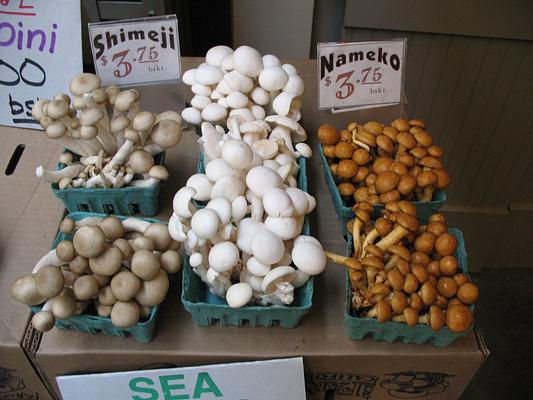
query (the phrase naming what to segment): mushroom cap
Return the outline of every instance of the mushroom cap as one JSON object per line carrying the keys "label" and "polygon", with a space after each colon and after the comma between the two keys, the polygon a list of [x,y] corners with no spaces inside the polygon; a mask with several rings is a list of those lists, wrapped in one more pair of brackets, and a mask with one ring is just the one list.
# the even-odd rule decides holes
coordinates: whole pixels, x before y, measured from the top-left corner
{"label": "mushroom cap", "polygon": [[232,202],[236,198],[243,195],[245,191],[245,185],[242,180],[235,176],[223,176],[215,182],[211,191],[211,198],[223,197]]}
{"label": "mushroom cap", "polygon": [[45,332],[51,330],[54,326],[55,322],[55,318],[51,311],[40,311],[33,316],[31,320],[32,325],[34,329],[41,332]]}
{"label": "mushroom cap", "polygon": [[301,270],[311,276],[319,274],[324,271],[327,261],[326,256],[322,248],[313,243],[300,241],[294,244],[291,254],[293,263]]}
{"label": "mushroom cap", "polygon": [[181,258],[178,252],[174,250],[167,250],[161,254],[160,259],[161,268],[168,274],[176,273],[180,270],[181,266]]}
{"label": "mushroom cap", "polygon": [[67,133],[67,127],[60,121],[52,121],[47,127],[46,125],[45,132],[47,137],[51,139],[54,139],[59,138],[63,136]]}
{"label": "mushroom cap", "polygon": [[411,261],[411,254],[407,248],[400,244],[394,244],[390,246],[389,246],[387,250],[389,252],[397,255],[406,261],[409,262]]}
{"label": "mushroom cap", "polygon": [[472,324],[473,317],[471,312],[469,308],[463,305],[457,304],[447,308],[446,315],[446,325],[451,332],[458,333],[463,332],[467,330]]}
{"label": "mushroom cap", "polygon": [[77,230],[73,237],[73,245],[77,254],[87,258],[98,257],[105,249],[106,244],[105,241],[105,235],[102,229],[97,226],[84,226]]}
{"label": "mushroom cap", "polygon": [[135,173],[143,174],[148,172],[154,165],[154,161],[153,157],[150,153],[143,149],[135,149],[130,155],[128,159],[128,165],[133,169]]}
{"label": "mushroom cap", "polygon": [[263,106],[267,105],[270,101],[270,96],[267,91],[265,91],[262,87],[258,86],[259,87],[256,87],[251,91],[250,96],[255,104]]}
{"label": "mushroom cap", "polygon": [[85,93],[89,93],[97,89],[101,86],[101,82],[100,78],[96,75],[91,73],[82,73],[75,76],[71,81],[69,85],[69,91],[76,96],[80,96]]}
{"label": "mushroom cap", "polygon": [[418,288],[419,282],[415,275],[410,272],[405,275],[405,279],[403,289],[404,292],[408,294],[414,293]]}
{"label": "mushroom cap", "polygon": [[435,302],[437,297],[437,292],[434,286],[428,281],[426,281],[421,287],[419,293],[420,297],[425,305],[429,306]]}
{"label": "mushroom cap", "polygon": [[445,256],[440,259],[439,264],[439,269],[442,274],[447,276],[451,276],[455,275],[458,269],[458,264],[457,260],[454,256],[450,255],[449,256]]}
{"label": "mushroom cap", "polygon": [[166,296],[169,286],[169,282],[168,277],[165,271],[161,269],[158,274],[153,280],[145,281],[141,281],[141,288],[135,297],[135,299],[141,306],[145,306],[152,307],[162,302]]}
{"label": "mushroom cap", "polygon": [[59,266],[47,265],[40,269],[34,277],[35,281],[35,288],[39,296],[49,299],[54,297],[60,294],[65,284],[64,276]]}
{"label": "mushroom cap", "polygon": [[76,255],[76,252],[73,245],[72,241],[68,240],[64,240],[60,242],[59,242],[56,247],[56,254],[57,256],[61,261],[68,262],[72,261]]}
{"label": "mushroom cap", "polygon": [[442,256],[453,255],[457,247],[457,240],[454,235],[449,233],[445,232],[438,237],[435,242],[435,248],[438,254]]}
{"label": "mushroom cap", "polygon": [[250,146],[242,140],[231,139],[226,141],[222,147],[221,153],[221,157],[224,162],[229,166],[238,170],[243,169],[247,169],[252,162],[253,156],[253,152]]}
{"label": "mushroom cap", "polygon": [[138,322],[140,315],[140,309],[138,304],[134,301],[123,302],[118,300],[113,306],[111,313],[111,320],[114,326],[121,328],[125,328],[133,326]]}
{"label": "mushroom cap", "polygon": [[257,276],[263,277],[264,276],[271,270],[271,266],[266,264],[262,263],[254,257],[250,257],[246,263],[246,267],[249,272],[254,275]]}
{"label": "mushroom cap", "polygon": [[233,57],[233,63],[235,70],[244,75],[253,78],[259,76],[259,75],[263,69],[263,61],[261,56],[259,52],[255,49],[249,46],[241,46],[234,50]]}
{"label": "mushroom cap", "polygon": [[127,240],[123,238],[117,238],[113,243],[114,246],[120,249],[123,255],[123,259],[125,259],[125,260],[130,258],[133,251],[132,247],[131,246]]}
{"label": "mushroom cap", "polygon": [[162,252],[168,249],[171,244],[172,239],[168,231],[167,225],[160,223],[151,223],[144,232],[144,236],[149,237],[153,242],[155,250]]}
{"label": "mushroom cap", "polygon": [[65,294],[60,294],[62,295],[57,296],[52,303],[52,313],[56,319],[67,319],[71,317],[75,314],[76,310],[76,303],[74,299],[69,295]]}
{"label": "mushroom cap", "polygon": [[470,282],[466,282],[459,286],[457,293],[457,298],[464,304],[469,305],[474,304],[477,300],[479,296],[479,291],[476,285]]}
{"label": "mushroom cap", "polygon": [[255,220],[251,218],[244,218],[238,223],[237,230],[237,241],[236,243],[240,250],[248,254],[252,254],[252,250],[251,245],[252,239],[256,233],[260,230],[265,228],[263,223],[259,221]]}
{"label": "mushroom cap", "polygon": [[291,283],[295,279],[296,275],[295,269],[289,266],[280,266],[274,268],[270,270],[264,278],[262,284],[262,289],[265,294],[271,294],[277,290],[276,284],[283,282]]}
{"label": "mushroom cap", "polygon": [[277,264],[282,258],[285,251],[285,247],[281,238],[267,229],[258,229],[252,237],[250,246],[251,252],[249,252],[261,262],[268,265]]}
{"label": "mushroom cap", "polygon": [[46,299],[45,297],[39,294],[37,290],[35,278],[31,275],[26,275],[17,279],[11,284],[10,288],[10,292],[13,298],[18,301],[25,304],[31,305],[35,305],[43,303]]}
{"label": "mushroom cap", "polygon": [[100,228],[101,228],[107,240],[114,241],[122,237],[124,233],[124,229],[121,221],[116,217],[112,215],[109,215],[103,219],[100,224]]}
{"label": "mushroom cap", "polygon": [[392,317],[392,310],[391,306],[388,301],[387,301],[383,299],[377,302],[376,306],[376,310],[377,314],[376,316],[379,322],[383,323],[390,320]]}
{"label": "mushroom cap", "polygon": [[136,275],[129,271],[124,271],[117,273],[111,280],[110,286],[113,296],[120,301],[130,301],[137,294],[140,289],[141,285],[141,281]]}
{"label": "mushroom cap", "polygon": [[455,296],[457,292],[457,284],[453,278],[451,277],[444,276],[440,278],[439,277],[437,284],[437,289],[439,294],[449,299]]}
{"label": "mushroom cap", "polygon": [[100,108],[94,107],[89,107],[91,108],[86,108],[81,112],[80,119],[80,124],[83,126],[93,126],[97,124],[104,116],[104,115]]}
{"label": "mushroom cap", "polygon": [[239,308],[244,306],[249,303],[253,296],[253,290],[250,284],[246,282],[240,282],[230,286],[226,293],[226,300],[229,306],[233,308]]}
{"label": "mushroom cap", "polygon": [[75,258],[69,262],[69,267],[72,272],[76,274],[81,274],[86,273],[89,265],[88,260],[88,259],[82,256],[78,255]]}
{"label": "mushroom cap", "polygon": [[265,211],[269,216],[277,218],[282,217],[289,217],[293,216],[294,212],[293,203],[291,198],[288,193],[284,190],[280,188],[272,188],[266,192],[263,197],[263,204]]}
{"label": "mushroom cap", "polygon": [[413,216],[403,213],[402,213],[398,215],[396,222],[400,225],[404,227],[406,229],[413,232],[417,230],[418,230],[419,224],[418,220]]}
{"label": "mushroom cap", "polygon": [[366,267],[382,270],[384,269],[384,265],[383,261],[379,258],[375,256],[367,256],[361,260],[362,265]]}
{"label": "mushroom cap", "polygon": [[402,313],[405,308],[407,307],[408,303],[408,302],[407,298],[403,292],[399,291],[394,291],[394,292],[391,299],[391,306],[394,313],[399,314],[397,313]]}
{"label": "mushroom cap", "polygon": [[151,251],[142,249],[135,252],[132,257],[131,262],[131,272],[144,281],[148,281],[156,278],[161,268],[159,257]]}
{"label": "mushroom cap", "polygon": [[[274,91],[283,89],[288,82],[289,76],[280,66],[270,66],[265,68],[260,72],[258,80],[260,86],[267,91]],[[293,94],[288,93],[286,94],[294,96]]]}
{"label": "mushroom cap", "polygon": [[237,247],[234,243],[228,241],[224,241],[216,244],[211,249],[208,256],[209,266],[219,273],[230,271],[236,266],[239,260],[239,251]]}
{"label": "mushroom cap", "polygon": [[74,293],[77,299],[81,301],[92,299],[97,297],[100,289],[97,280],[91,275],[84,275],[77,278],[73,286]]}
{"label": "mushroom cap", "polygon": [[152,141],[163,149],[167,149],[177,145],[180,141],[182,136],[182,130],[181,125],[174,120],[168,119],[164,119],[159,121],[152,127],[150,137]]}
{"label": "mushroom cap", "polygon": [[[225,119],[227,115],[227,108],[217,103],[209,103],[201,112],[201,116],[203,120],[210,122],[216,122],[221,121]],[[186,116],[182,114],[183,118],[186,119]]]}
{"label": "mushroom cap", "polygon": [[432,253],[434,248],[435,240],[435,236],[432,234],[428,232],[423,232],[415,239],[414,243],[414,247],[417,251],[428,254],[428,255]]}
{"label": "mushroom cap", "polygon": [[49,102],[45,104],[43,108],[46,114],[52,119],[57,120],[65,116],[69,113],[69,104],[64,100],[60,99],[56,99]]}
{"label": "mushroom cap", "polygon": [[122,253],[120,249],[114,246],[110,246],[97,256],[89,258],[89,266],[92,272],[99,275],[106,276],[112,276],[119,270],[122,263],[123,257]]}
{"label": "mushroom cap", "polygon": [[132,124],[132,128],[137,131],[146,131],[150,129],[156,120],[156,114],[146,111],[140,111],[133,119]]}
{"label": "mushroom cap", "polygon": [[216,235],[220,224],[220,220],[217,213],[213,210],[209,208],[204,208],[195,212],[191,220],[191,226],[193,230],[200,239],[207,239],[211,238]]}
{"label": "mushroom cap", "polygon": [[406,307],[403,311],[403,315],[408,326],[413,327],[418,323],[418,312],[414,309],[410,307]]}
{"label": "mushroom cap", "polygon": [[74,220],[71,218],[67,217],[65,218],[64,218],[60,224],[59,228],[62,233],[68,234],[72,233],[75,229],[76,225]]}
{"label": "mushroom cap", "polygon": [[101,305],[112,306],[117,300],[117,299],[114,294],[112,289],[111,286],[105,286],[100,289],[98,295],[98,301]]}
{"label": "mushroom cap", "polygon": [[219,82],[224,78],[224,74],[222,70],[217,66],[206,64],[201,66],[194,70],[194,80],[196,84],[209,85],[215,85]]}
{"label": "mushroom cap", "polygon": [[192,216],[191,207],[192,209],[191,200],[196,193],[195,189],[190,187],[184,186],[178,190],[174,196],[173,201],[173,210],[176,215],[182,218],[191,218]]}
{"label": "mushroom cap", "polygon": [[303,79],[299,76],[295,74],[290,74],[289,73],[287,82],[283,88],[282,87],[283,92],[291,94],[297,96],[301,96],[304,92],[304,83]]}
{"label": "mushroom cap", "polygon": [[444,325],[446,321],[445,316],[442,310],[439,306],[435,305],[431,305],[429,312],[429,322],[432,330],[435,331],[439,331]]}
{"label": "mushroom cap", "polygon": [[127,111],[139,98],[139,93],[133,89],[132,89],[122,91],[116,95],[113,105],[115,109],[121,112]]}
{"label": "mushroom cap", "polygon": [[300,234],[301,230],[298,222],[296,218],[290,217],[276,217],[268,216],[265,220],[264,224],[267,229],[274,233],[278,236],[283,240],[289,240],[294,238]]}
{"label": "mushroom cap", "polygon": [[[384,251],[375,245],[371,244],[367,244],[365,248],[367,254],[378,257],[378,258],[383,259],[384,255]],[[390,247],[386,250],[389,251],[390,251]]]}
{"label": "mushroom cap", "polygon": [[231,167],[227,164],[221,159],[214,159],[208,162],[205,168],[205,174],[211,182],[215,182],[219,179],[225,176],[233,176],[237,177],[240,176],[241,172]]}
{"label": "mushroom cap", "polygon": [[208,50],[205,56],[205,60],[208,65],[212,65],[220,68],[225,57],[233,54],[233,49],[227,46],[223,45],[218,45],[213,47]]}
{"label": "mushroom cap", "polygon": [[394,290],[398,291],[402,290],[404,283],[404,277],[398,270],[395,269],[387,271],[387,280],[390,285]]}
{"label": "mushroom cap", "polygon": [[232,203],[227,199],[223,197],[216,197],[207,202],[206,208],[214,210],[217,214],[220,220],[220,224],[224,226],[230,222],[232,215]]}
{"label": "mushroom cap", "polygon": [[267,191],[273,188],[282,188],[283,182],[280,176],[277,172],[273,171],[269,168],[262,166],[256,166],[249,171],[246,176],[246,183],[248,187],[256,195],[262,199]]}
{"label": "mushroom cap", "polygon": [[141,250],[145,250],[152,251],[154,250],[154,244],[152,239],[146,236],[139,236],[132,240],[131,247],[132,247],[134,252]]}

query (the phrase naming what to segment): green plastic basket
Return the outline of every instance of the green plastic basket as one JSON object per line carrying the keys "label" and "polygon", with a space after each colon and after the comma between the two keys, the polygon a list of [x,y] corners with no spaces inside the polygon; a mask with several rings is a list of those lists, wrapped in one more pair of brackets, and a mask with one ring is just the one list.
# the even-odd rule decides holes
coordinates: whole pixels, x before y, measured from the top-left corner
{"label": "green plastic basket", "polygon": [[[133,215],[140,214],[146,216],[152,216],[157,214],[159,189],[160,183],[151,187],[145,188],[137,187],[107,188],[71,188],[60,190],[58,184],[51,184],[52,191],[56,197],[62,200],[66,209],[70,212],[91,212],[108,214],[127,215]],[[154,160],[156,165],[163,165],[165,156],[164,152],[154,155]],[[65,164],[59,164],[58,169],[64,168]]]}
{"label": "green plastic basket", "polygon": [[[150,341],[154,335],[156,320],[159,308],[159,304],[151,308],[150,317],[146,321],[142,321],[131,327],[127,328],[118,328],[113,325],[110,318],[87,314],[77,315],[65,320],[56,319],[55,326],[60,329],[68,329],[93,334],[102,333],[108,336],[118,336],[124,338],[131,335],[138,341],[146,343]],[[74,212],[66,216],[76,221],[92,216],[104,218],[105,214],[81,212]],[[72,239],[72,235],[67,235],[59,231],[51,247],[53,250],[61,240]],[[146,221],[166,224],[165,222],[151,218],[141,218]],[[31,310],[36,313],[42,310],[42,305],[38,306],[30,306]],[[121,220],[129,218],[125,216],[115,216]]]}
{"label": "green plastic basket", "polygon": [[[308,188],[307,171],[307,160],[303,157],[299,157],[298,162],[299,168],[297,178],[297,187],[302,190],[307,192]],[[200,150],[196,171],[197,174],[204,174],[205,172],[204,157],[202,152]],[[193,199],[193,204],[198,208],[205,208],[206,202],[197,201]]]}
{"label": "green plastic basket", "polygon": [[[184,307],[191,315],[196,324],[200,326],[208,326],[217,321],[223,326],[240,326],[247,323],[254,327],[260,326],[267,327],[278,325],[284,328],[295,328],[301,319],[310,309],[312,305],[313,289],[313,277],[311,277],[303,287],[294,290],[294,302],[288,306],[273,305],[269,306],[247,306],[239,308],[230,308],[225,300],[211,293],[206,285],[193,271],[189,263],[189,259],[186,255],[183,262],[183,272],[181,300]],[[310,235],[310,228],[307,216],[302,234]]]}
{"label": "green plastic basket", "polygon": [[[342,198],[340,194],[334,177],[330,169],[326,158],[324,154],[322,144],[319,147],[323,170],[326,182],[336,211],[341,224],[343,235],[347,234],[346,224],[349,220],[353,219],[355,214],[352,209]],[[412,203],[416,206],[418,219],[424,224],[430,216],[438,211],[442,207],[446,200],[446,195],[443,191],[437,190],[434,194],[432,200],[427,202],[415,201]],[[372,219],[377,219],[381,210],[384,208],[384,204],[377,204],[373,206]]]}
{"label": "green plastic basket", "polygon": [[[347,337],[353,340],[363,340],[366,336],[370,336],[377,341],[382,340],[391,343],[397,341],[401,341],[404,343],[418,343],[416,344],[428,343],[440,347],[446,347],[458,338],[467,335],[472,329],[472,325],[467,331],[459,333],[453,333],[446,326],[436,332],[428,326],[424,324],[418,324],[414,327],[410,327],[404,323],[390,321],[383,323],[374,318],[357,317],[351,309],[351,302],[352,292],[349,280],[348,270],[345,277],[346,283],[346,294],[345,313],[344,317],[346,325]],[[467,271],[467,254],[464,239],[460,230],[451,228],[448,231],[456,237],[458,243],[455,255],[458,261],[459,268],[470,278]],[[353,252],[353,243],[351,235],[348,235],[347,255],[351,256]],[[474,311],[474,306],[469,306],[472,311]]]}

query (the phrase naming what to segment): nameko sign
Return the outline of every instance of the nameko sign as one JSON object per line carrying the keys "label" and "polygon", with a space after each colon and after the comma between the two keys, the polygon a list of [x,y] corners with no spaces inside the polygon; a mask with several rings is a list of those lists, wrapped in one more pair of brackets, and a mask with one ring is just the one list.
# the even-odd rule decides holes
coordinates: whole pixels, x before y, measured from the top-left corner
{"label": "nameko sign", "polygon": [[89,24],[90,39],[95,68],[104,86],[112,85],[127,86],[142,84],[152,84],[178,82],[181,77],[181,70],[179,46],[179,36],[176,15],[167,16]]}
{"label": "nameko sign", "polygon": [[305,392],[302,357],[289,359],[214,365],[208,366],[97,374],[65,376],[56,377],[63,400],[100,400],[104,399],[123,400],[172,400],[187,399],[210,400],[216,399],[225,400],[305,400]]}
{"label": "nameko sign", "polygon": [[80,17],[80,2],[69,0],[0,0],[0,124],[28,128],[41,129],[40,125],[31,117],[31,110],[36,101],[41,98],[50,98],[59,93],[67,93],[70,79],[82,71],[81,26]]}
{"label": "nameko sign", "polygon": [[401,101],[405,64],[406,39],[401,39],[388,41],[348,43],[319,43],[317,57],[319,83],[319,109],[325,109],[347,110],[396,104]]}

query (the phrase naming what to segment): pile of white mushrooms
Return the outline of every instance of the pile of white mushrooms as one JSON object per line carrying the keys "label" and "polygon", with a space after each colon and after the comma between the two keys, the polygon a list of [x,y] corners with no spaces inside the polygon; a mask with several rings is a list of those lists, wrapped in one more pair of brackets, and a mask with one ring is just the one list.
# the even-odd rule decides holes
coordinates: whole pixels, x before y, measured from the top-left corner
{"label": "pile of white mushrooms", "polygon": [[[42,126],[47,137],[57,141],[69,151],[62,154],[60,162],[66,164],[65,168],[55,171],[49,171],[40,166],[36,170],[37,176],[48,182],[57,183],[60,189],[85,187],[86,188],[119,188],[124,186],[149,187],[168,178],[168,173],[163,166],[155,165],[153,156],[180,143],[182,132],[182,119],[178,112],[168,111],[158,114],[140,110],[140,94],[136,89],[121,90],[116,86],[110,86],[104,89],[100,87],[101,81],[95,74],[83,73],[76,76],[70,83],[72,98],[63,93],[55,96],[52,100],[46,99],[39,100],[32,109],[32,115]],[[79,161],[72,153],[80,156]]]}
{"label": "pile of white mushrooms", "polygon": [[42,310],[33,316],[32,324],[38,331],[49,331],[54,325],[56,319],[67,319],[73,316],[89,312],[88,308],[92,303],[96,314],[102,317],[110,317],[114,326],[121,328],[131,327],[139,321],[149,318],[152,308],[163,301],[166,296],[169,286],[168,274],[177,273],[182,265],[178,251],[181,244],[171,239],[165,224],[153,223],[135,218],[128,218],[122,221],[112,215],[104,218],[91,216],[77,221],[67,217],[60,224],[60,231],[67,235],[72,235],[72,240],[63,240],[35,264],[32,273],[18,279],[11,285],[11,294],[17,301],[30,305],[43,305]]}
{"label": "pile of white mushrooms", "polygon": [[[306,138],[305,131],[298,122],[301,118],[301,102],[300,97],[304,91],[304,83],[292,64],[281,64],[280,60],[274,55],[261,56],[258,51],[248,46],[241,46],[234,51],[226,46],[215,46],[208,51],[205,58],[206,62],[184,73],[183,80],[191,89],[195,95],[191,101],[192,106],[183,110],[182,115],[183,119],[191,124],[199,126],[205,121],[218,125],[227,125],[234,139],[243,139],[251,146],[258,141],[254,149],[258,152],[269,153],[282,152],[296,157],[301,156],[310,157],[313,151],[303,142]],[[207,138],[203,138],[205,147],[211,141]],[[292,143],[298,143],[295,150]],[[270,141],[266,143],[267,135]]]}
{"label": "pile of white mushrooms", "polygon": [[302,235],[306,215],[313,211],[316,205],[315,198],[298,187],[299,157],[311,157],[312,150],[305,142],[306,132],[299,123],[301,103],[299,97],[303,92],[304,86],[294,67],[288,64],[282,65],[278,58],[271,55],[261,56],[256,50],[244,45],[234,51],[226,46],[217,46],[207,51],[206,62],[195,69],[185,72],[183,79],[195,94],[190,107],[181,112],[183,119],[192,124],[201,126],[200,146],[203,154],[205,171],[191,176],[184,187],[178,190],[173,200],[173,214],[169,221],[168,229],[173,239],[183,243],[191,267],[215,295],[225,298],[230,307],[238,308],[249,304],[268,305],[290,305],[294,299],[294,290],[305,285],[309,278],[322,272],[326,264],[326,258],[320,242],[311,236]]}

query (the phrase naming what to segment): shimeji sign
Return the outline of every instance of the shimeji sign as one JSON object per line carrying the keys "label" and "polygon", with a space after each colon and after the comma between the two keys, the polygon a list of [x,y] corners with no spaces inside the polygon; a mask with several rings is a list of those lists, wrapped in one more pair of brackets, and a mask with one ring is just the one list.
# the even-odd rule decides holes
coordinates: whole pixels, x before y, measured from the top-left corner
{"label": "shimeji sign", "polygon": [[193,367],[110,373],[64,376],[57,377],[57,381],[64,400],[99,400],[103,399],[124,400],[181,400],[190,399],[209,400],[213,399],[230,400],[306,400],[302,357],[287,359]]}

